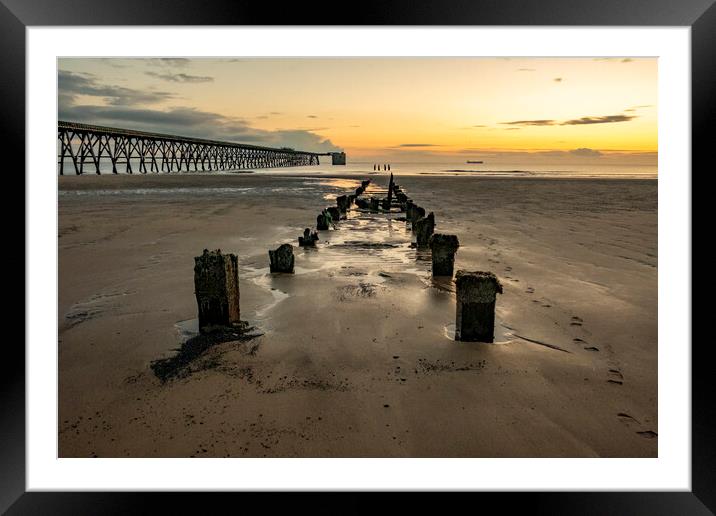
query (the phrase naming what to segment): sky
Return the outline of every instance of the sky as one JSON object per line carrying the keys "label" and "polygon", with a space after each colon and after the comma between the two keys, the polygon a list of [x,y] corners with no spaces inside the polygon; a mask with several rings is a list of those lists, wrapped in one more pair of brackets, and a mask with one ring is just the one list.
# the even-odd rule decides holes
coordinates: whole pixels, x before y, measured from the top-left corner
{"label": "sky", "polygon": [[319,152],[344,150],[351,160],[407,162],[477,159],[563,163],[657,164],[657,58],[373,58],[63,58],[58,60],[58,116],[60,120]]}

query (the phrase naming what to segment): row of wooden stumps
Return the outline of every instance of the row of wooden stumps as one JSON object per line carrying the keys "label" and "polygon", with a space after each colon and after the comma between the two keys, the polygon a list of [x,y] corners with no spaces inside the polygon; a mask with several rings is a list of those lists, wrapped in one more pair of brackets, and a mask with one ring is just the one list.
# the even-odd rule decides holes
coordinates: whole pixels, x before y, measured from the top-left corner
{"label": "row of wooden stumps", "polygon": [[[502,285],[492,272],[459,270],[455,273],[456,295],[456,340],[467,341],[494,342],[494,328],[496,295],[503,292]],[[435,217],[433,212],[426,214],[426,210],[412,201],[394,181],[391,173],[387,197],[382,201],[383,208],[387,210],[396,205],[406,214],[406,221],[410,223],[413,231],[416,235],[416,248],[431,250],[432,272],[433,277],[453,277],[455,259],[455,255],[459,247],[458,235],[435,233]]]}
{"label": "row of wooden stumps", "polygon": [[[238,272],[238,257],[234,254],[222,254],[221,250],[210,251],[205,249],[201,256],[195,257],[194,276],[195,293],[198,306],[200,333],[209,333],[217,331],[244,329],[247,325],[240,320],[240,296]],[[352,202],[363,193],[370,183],[370,180],[364,180],[354,194],[336,197],[337,206],[325,209],[318,217],[318,229],[328,229],[328,224],[345,217]],[[275,250],[269,250],[270,272],[294,273],[294,260],[292,244],[283,244]],[[318,233],[306,227],[303,236],[298,236],[299,246],[314,246],[318,238]]]}
{"label": "row of wooden stumps", "polygon": [[[194,276],[196,296],[199,310],[199,328],[202,333],[222,329],[241,328],[239,301],[238,260],[235,254],[222,254],[220,250],[210,251],[205,249],[202,255],[195,258]],[[455,276],[457,305],[456,310],[456,340],[494,342],[494,328],[496,295],[503,292],[501,284],[492,272],[458,270]],[[453,276],[455,254],[460,245],[456,235],[434,233],[435,219],[432,212],[425,217],[425,210],[411,201],[393,180],[392,173],[387,198],[380,202],[385,210],[389,211],[395,193],[395,200],[416,233],[418,247],[430,247],[432,256],[432,276]],[[351,196],[338,196],[336,214],[331,206],[318,216],[318,230],[323,222],[327,224],[344,216],[353,201],[358,199],[371,181],[367,180]],[[294,272],[293,246],[284,244],[277,249],[269,251],[271,272]],[[299,239],[299,245],[314,245],[318,234],[307,228]],[[375,205],[374,198],[370,200],[370,207]]]}
{"label": "row of wooden stumps", "polygon": [[[305,228],[303,235],[298,237],[298,243],[299,247],[315,247],[316,243],[319,239],[317,230],[328,230],[330,226],[335,228],[335,223],[346,216],[351,204],[363,193],[370,183],[370,179],[363,181],[353,194],[347,195],[341,195],[336,198],[336,205],[325,208],[317,217],[316,232],[310,228]],[[270,272],[275,273],[294,273],[294,261],[293,246],[290,244],[283,244],[275,250],[269,250]]]}

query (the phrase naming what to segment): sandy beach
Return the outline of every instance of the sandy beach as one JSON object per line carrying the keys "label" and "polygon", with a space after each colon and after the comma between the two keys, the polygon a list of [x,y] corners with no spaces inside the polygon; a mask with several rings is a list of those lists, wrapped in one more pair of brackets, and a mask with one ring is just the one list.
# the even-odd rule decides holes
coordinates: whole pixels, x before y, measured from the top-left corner
{"label": "sandy beach", "polygon": [[[410,247],[413,234],[399,214],[381,215],[352,210],[336,230],[322,231],[317,249],[296,249],[296,274],[269,274],[268,250],[295,240],[338,195],[351,193],[366,176],[373,179],[372,188],[388,186],[386,174],[325,177],[256,174],[59,176],[59,429],[59,457],[656,457],[658,453],[657,386],[657,179],[492,178],[412,175],[395,177],[412,199],[436,215],[436,232],[457,234],[460,244],[455,269],[494,271],[505,288],[497,300],[495,344],[455,342],[455,295],[453,282],[430,278],[430,255]],[[193,280],[194,260],[206,247],[238,255],[242,318],[263,334],[254,339],[217,345],[193,361],[178,377],[162,383],[149,367],[152,361],[174,355],[184,340],[196,333],[197,311]]]}

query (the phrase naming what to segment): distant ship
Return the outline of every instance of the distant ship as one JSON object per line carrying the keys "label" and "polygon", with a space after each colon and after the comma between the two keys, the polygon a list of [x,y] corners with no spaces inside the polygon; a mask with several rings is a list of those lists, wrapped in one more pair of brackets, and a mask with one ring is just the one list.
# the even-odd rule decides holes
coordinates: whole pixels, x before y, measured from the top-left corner
{"label": "distant ship", "polygon": [[467,160],[467,163],[470,164],[480,164],[484,163],[483,161],[479,161]]}

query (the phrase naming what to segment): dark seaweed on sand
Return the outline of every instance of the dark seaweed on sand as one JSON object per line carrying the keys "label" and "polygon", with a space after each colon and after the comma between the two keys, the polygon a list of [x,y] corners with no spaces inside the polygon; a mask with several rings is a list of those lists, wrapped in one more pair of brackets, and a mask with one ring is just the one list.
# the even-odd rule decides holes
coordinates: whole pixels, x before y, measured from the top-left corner
{"label": "dark seaweed on sand", "polygon": [[241,324],[228,328],[219,328],[207,333],[202,333],[185,341],[174,356],[153,361],[150,366],[155,375],[164,383],[181,375],[190,364],[213,346],[227,342],[246,342],[262,335],[261,333],[253,333],[254,328],[242,320]]}

